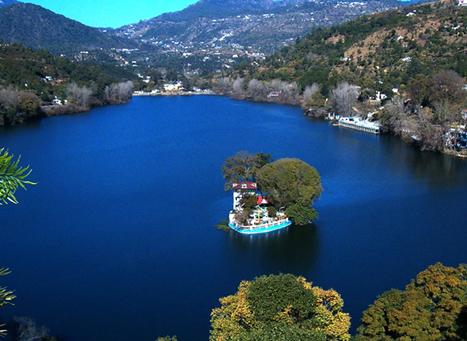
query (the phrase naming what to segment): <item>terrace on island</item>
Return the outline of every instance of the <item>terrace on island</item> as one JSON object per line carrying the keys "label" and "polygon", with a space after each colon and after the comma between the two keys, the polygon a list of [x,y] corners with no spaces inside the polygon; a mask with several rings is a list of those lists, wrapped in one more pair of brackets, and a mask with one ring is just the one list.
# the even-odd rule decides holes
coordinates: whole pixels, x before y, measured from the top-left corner
{"label": "terrace on island", "polygon": [[[232,184],[233,196],[233,209],[229,215],[229,227],[240,233],[249,234],[264,233],[280,229],[291,225],[291,222],[283,212],[277,211],[270,205],[266,197],[264,196],[258,191],[256,182],[241,182]],[[241,201],[246,195],[253,195],[257,197],[255,206],[251,210],[251,214],[243,207]]]}

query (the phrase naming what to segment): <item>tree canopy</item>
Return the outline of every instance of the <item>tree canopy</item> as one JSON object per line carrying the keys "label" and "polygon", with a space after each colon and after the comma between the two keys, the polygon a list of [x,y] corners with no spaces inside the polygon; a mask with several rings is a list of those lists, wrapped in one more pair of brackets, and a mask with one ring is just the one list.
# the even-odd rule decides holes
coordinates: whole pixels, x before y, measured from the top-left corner
{"label": "tree canopy", "polygon": [[281,274],[257,277],[253,282],[245,281],[241,282],[237,293],[220,299],[221,307],[213,309],[211,316],[211,323],[212,327],[210,340],[315,340],[319,341],[330,340],[350,340],[348,330],[350,326],[350,318],[348,314],[342,312],[343,302],[339,294],[333,290],[325,290],[313,286],[302,277],[296,277],[290,274]]}
{"label": "tree canopy", "polygon": [[230,190],[233,183],[244,181],[254,181],[258,170],[266,164],[270,163],[272,159],[270,154],[257,153],[253,155],[245,151],[241,151],[232,156],[227,158],[222,167],[222,172],[224,180],[226,180],[225,186],[225,190]]}
{"label": "tree canopy", "polygon": [[363,314],[361,326],[357,330],[359,334],[357,339],[361,341],[386,340],[466,340],[467,336],[467,265],[462,264],[457,268],[447,267],[437,263],[418,274],[415,280],[406,286],[405,291],[393,289],[382,294]]}
{"label": "tree canopy", "polygon": [[301,160],[297,159],[291,159],[285,158],[268,164],[261,168],[257,173],[257,180],[260,190],[267,195],[270,202],[277,207],[286,209],[286,214],[291,218],[294,223],[301,225],[308,223],[317,218],[317,213],[312,207],[313,202],[319,197],[322,191],[321,179],[317,170]]}

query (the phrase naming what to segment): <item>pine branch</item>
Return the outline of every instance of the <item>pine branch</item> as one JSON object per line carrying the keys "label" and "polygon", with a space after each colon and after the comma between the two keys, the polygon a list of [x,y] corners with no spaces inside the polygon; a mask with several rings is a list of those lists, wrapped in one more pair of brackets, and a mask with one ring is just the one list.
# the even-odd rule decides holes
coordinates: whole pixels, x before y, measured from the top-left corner
{"label": "pine branch", "polygon": [[7,151],[3,147],[0,150],[0,205],[11,202],[17,205],[18,201],[15,196],[16,190],[20,187],[26,190],[26,185],[35,185],[36,183],[26,180],[25,179],[29,176],[32,171],[29,166],[23,167],[19,166],[20,158],[19,156],[15,161],[13,155],[9,155]]}

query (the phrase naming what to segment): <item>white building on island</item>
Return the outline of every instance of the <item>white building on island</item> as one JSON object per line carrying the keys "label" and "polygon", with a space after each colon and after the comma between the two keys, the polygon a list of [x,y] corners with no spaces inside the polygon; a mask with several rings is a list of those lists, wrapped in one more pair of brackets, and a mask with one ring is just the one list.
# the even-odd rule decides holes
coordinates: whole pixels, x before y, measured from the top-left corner
{"label": "white building on island", "polygon": [[255,182],[248,182],[244,181],[244,182],[233,183],[232,185],[233,195],[233,211],[240,211],[243,209],[240,204],[241,199],[242,199],[245,194],[255,194],[257,190],[257,183]]}

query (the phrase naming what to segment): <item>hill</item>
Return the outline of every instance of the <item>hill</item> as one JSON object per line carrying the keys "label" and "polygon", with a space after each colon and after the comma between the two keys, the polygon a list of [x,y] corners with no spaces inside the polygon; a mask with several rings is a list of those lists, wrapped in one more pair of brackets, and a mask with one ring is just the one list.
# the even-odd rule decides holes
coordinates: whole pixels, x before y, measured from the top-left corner
{"label": "hill", "polygon": [[196,50],[203,49],[215,45],[219,46],[234,45],[246,46],[250,45],[256,47],[256,52],[271,52],[288,41],[293,41],[297,36],[306,35],[313,27],[322,26],[329,26],[346,21],[359,16],[398,7],[401,3],[393,0],[357,1],[339,1],[335,0],[327,1],[289,0],[276,1],[270,0],[230,0],[226,1],[214,0],[202,0],[179,12],[164,14],[152,19],[123,27],[113,32],[119,36],[131,37],[155,45]]}
{"label": "hill", "polygon": [[334,27],[315,29],[303,39],[297,39],[295,45],[285,47],[268,57],[261,63],[243,63],[236,66],[235,71],[229,74],[230,78],[221,78],[217,83],[217,92],[230,94],[235,97],[303,105],[309,115],[322,116],[335,114],[342,116],[359,116],[363,119],[378,120],[383,132],[390,132],[401,136],[405,140],[419,145],[420,149],[467,155],[467,109],[466,79],[467,75],[467,7],[459,6],[456,1],[447,0],[406,7],[362,17]]}
{"label": "hill", "polygon": [[8,6],[4,6],[0,8],[0,39],[6,42],[13,43],[20,43],[35,49],[46,49],[57,55],[62,54],[70,54],[85,50],[106,49],[128,47],[135,47],[136,43],[117,37],[108,35],[94,28],[89,27],[36,5],[17,2]]}
{"label": "hill", "polygon": [[[132,85],[126,81],[130,80],[136,80],[134,74],[129,72],[122,68],[106,64],[83,62],[79,63],[71,61],[63,57],[55,57],[49,52],[45,50],[33,50],[17,44],[12,45],[0,45],[0,125],[21,123],[26,120],[46,115],[59,114],[81,111],[88,109],[92,106],[126,101],[132,92]],[[115,91],[125,89],[125,97]],[[62,105],[66,99],[70,105]]]}
{"label": "hill", "polygon": [[250,76],[262,79],[272,79],[277,78],[287,81],[297,81],[303,88],[314,83],[322,84],[327,89],[334,87],[340,82],[347,81],[355,83],[363,88],[369,88],[389,94],[393,88],[405,88],[411,78],[418,74],[427,76],[441,69],[453,69],[462,76],[467,76],[467,8],[450,1],[438,2],[410,6],[359,18],[330,28],[318,28],[291,47],[286,47],[267,58],[264,63]]}

